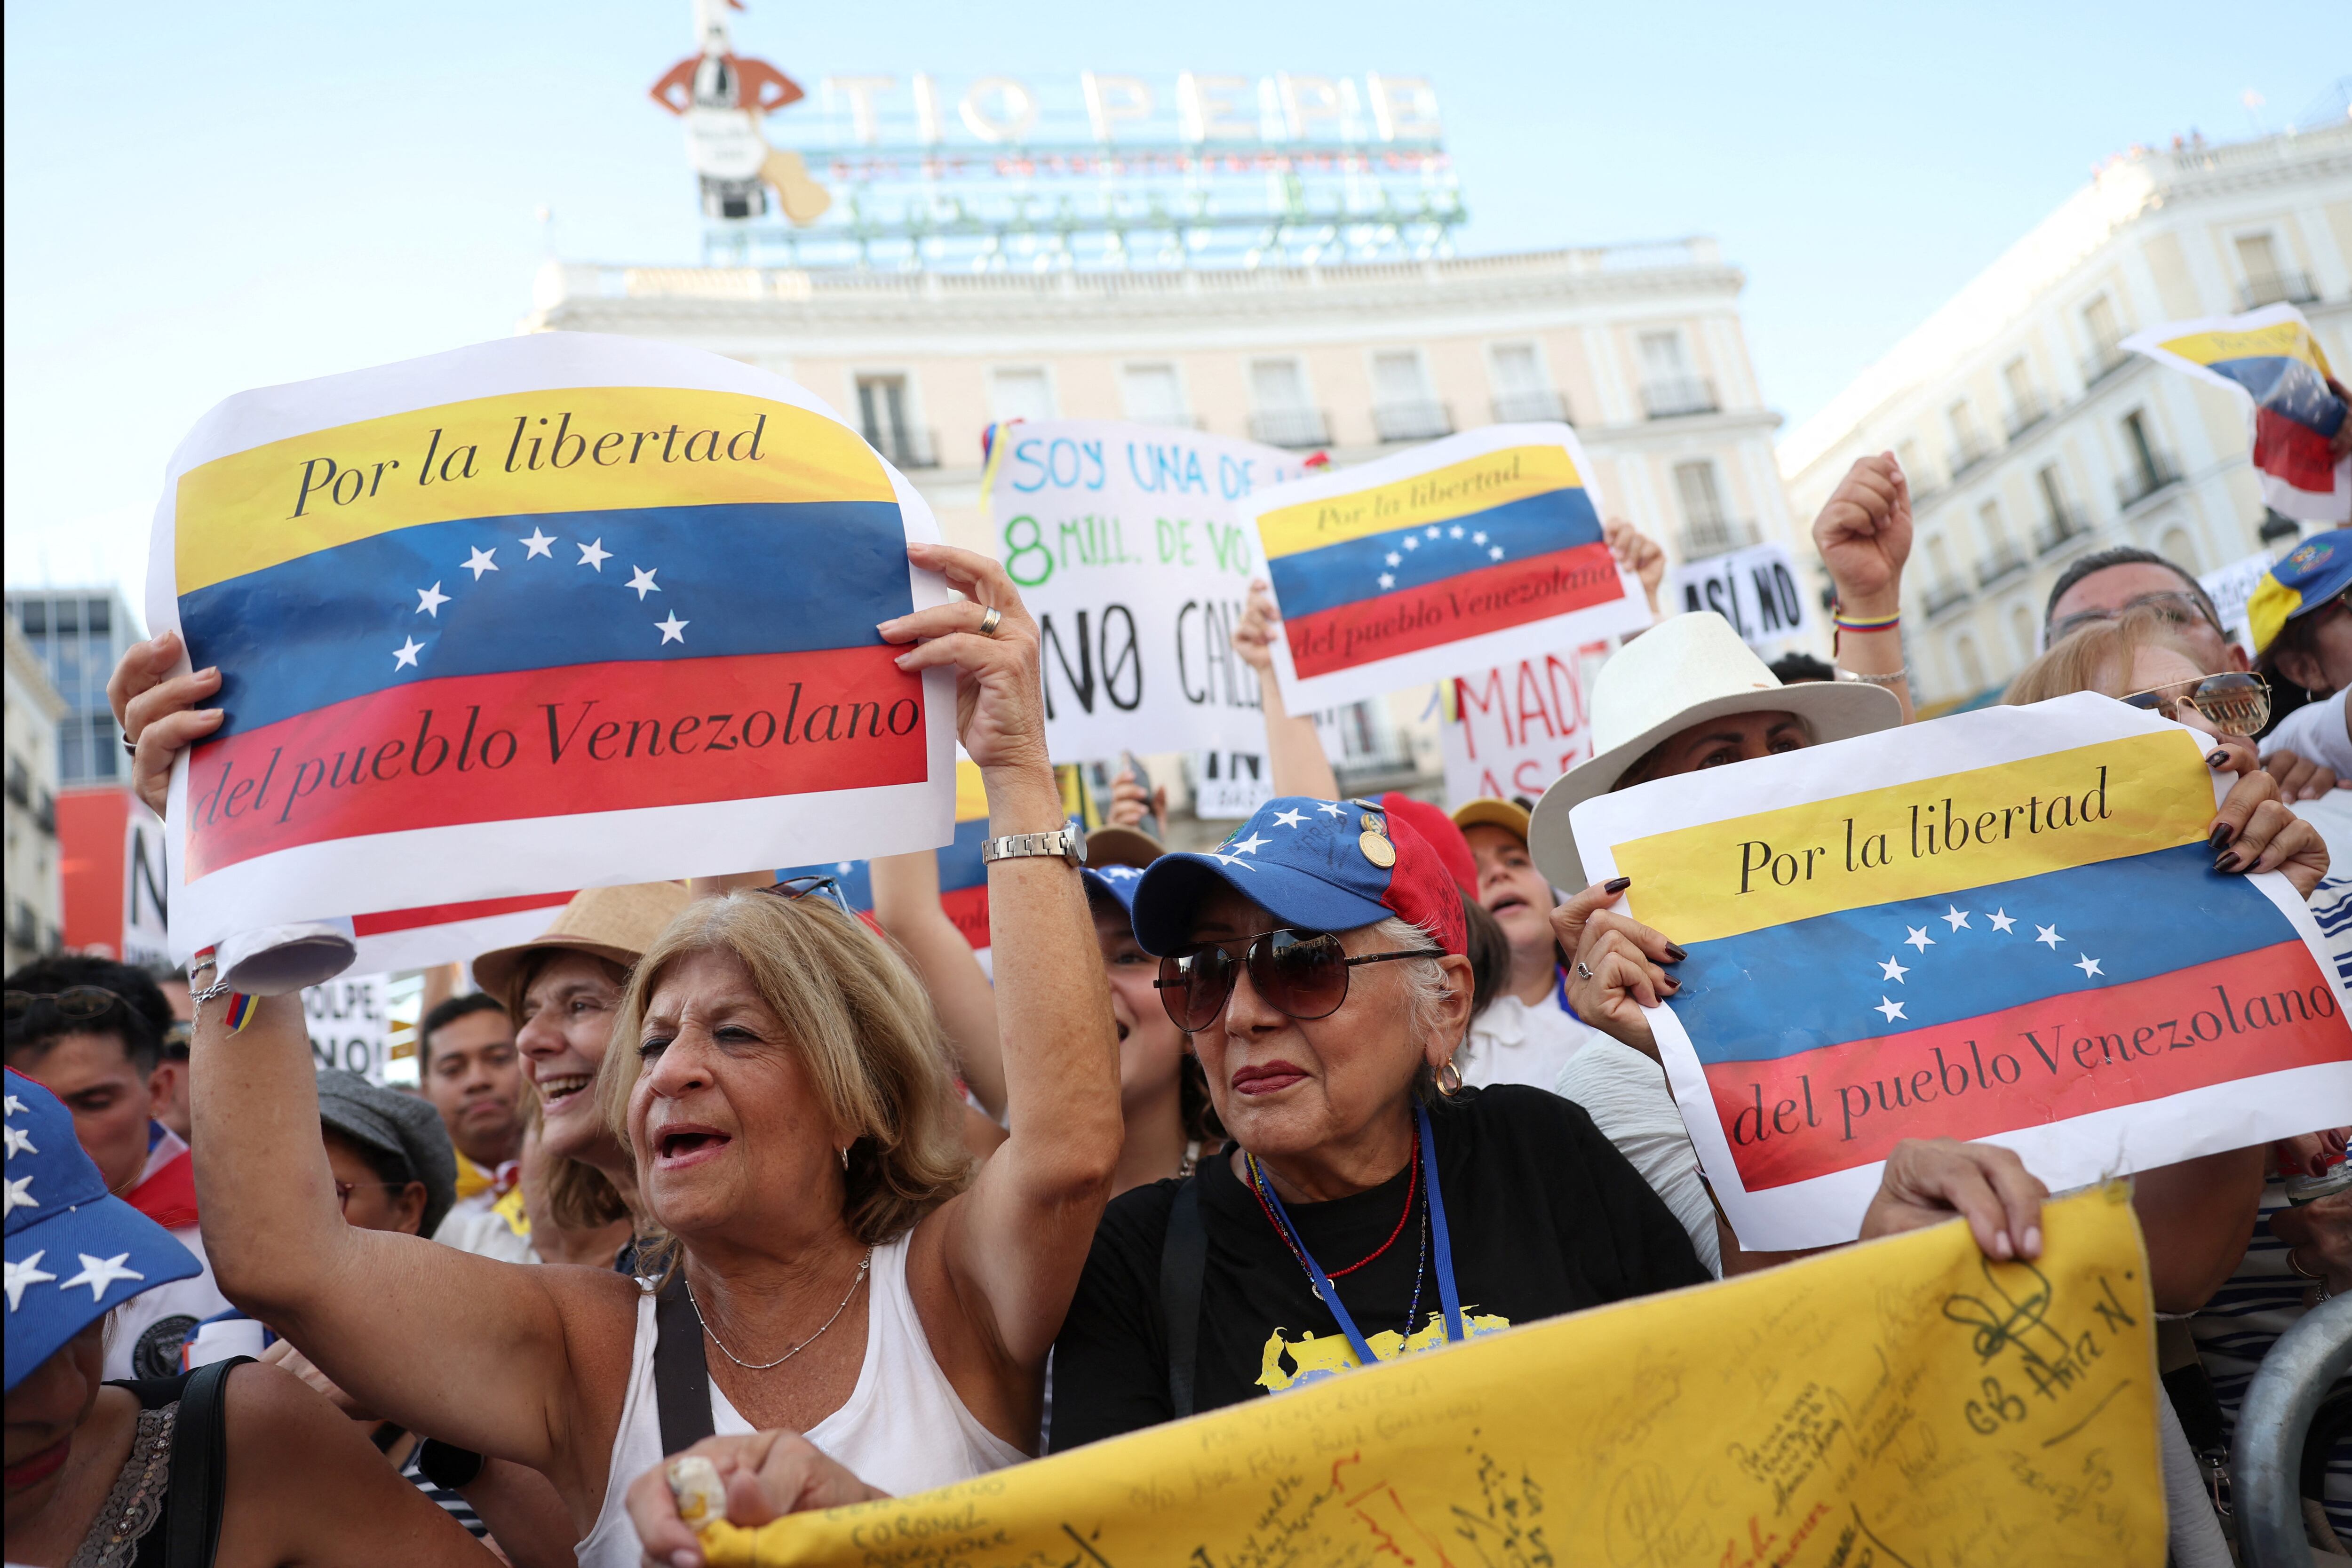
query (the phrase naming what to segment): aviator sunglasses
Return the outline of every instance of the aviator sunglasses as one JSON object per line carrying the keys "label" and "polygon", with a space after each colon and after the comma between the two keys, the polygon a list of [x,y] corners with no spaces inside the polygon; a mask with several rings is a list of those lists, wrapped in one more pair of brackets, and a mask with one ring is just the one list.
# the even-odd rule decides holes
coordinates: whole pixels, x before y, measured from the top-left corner
{"label": "aviator sunglasses", "polygon": [[1279,928],[1249,940],[1237,958],[1230,944],[1213,943],[1161,958],[1157,987],[1169,1017],[1186,1034],[1198,1032],[1211,1026],[1230,999],[1237,974],[1245,967],[1255,990],[1271,1005],[1291,1018],[1308,1022],[1328,1016],[1345,1003],[1353,967],[1401,959],[1444,957],[1443,949],[1429,948],[1348,956],[1337,934]]}
{"label": "aviator sunglasses", "polygon": [[845,913],[851,911],[835,879],[820,875],[804,875],[782,880],[771,885],[761,885],[753,890],[782,898],[788,902],[796,901],[812,894],[821,893]]}
{"label": "aviator sunglasses", "polygon": [[2121,698],[2126,704],[2169,718],[2177,716],[2178,706],[2183,700],[2191,703],[2218,733],[2249,737],[2257,733],[2268,720],[2272,700],[2267,686],[2259,677],[2244,672],[2232,672],[2170,683]]}
{"label": "aviator sunglasses", "polygon": [[121,996],[110,991],[95,985],[77,984],[55,994],[30,993],[11,989],[5,993],[5,1018],[11,1025],[24,1018],[36,1006],[46,1002],[65,1019],[85,1020],[99,1017],[122,1003]]}

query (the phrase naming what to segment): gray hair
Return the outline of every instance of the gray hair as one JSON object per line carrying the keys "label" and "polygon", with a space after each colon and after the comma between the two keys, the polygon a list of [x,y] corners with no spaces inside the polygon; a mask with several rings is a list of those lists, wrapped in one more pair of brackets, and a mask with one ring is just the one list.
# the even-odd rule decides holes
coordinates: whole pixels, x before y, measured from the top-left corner
{"label": "gray hair", "polygon": [[[1418,1040],[1425,1045],[1439,1032],[1447,988],[1445,972],[1436,958],[1417,958],[1398,963],[1407,991],[1410,1026]],[[1370,928],[1385,950],[1438,948],[1443,943],[1423,926],[1393,914]],[[1416,1088],[1427,1096],[1434,1088],[1429,1069],[1424,1066],[1417,1074]],[[1458,1050],[1462,1041],[1456,1040],[1453,1047]]]}

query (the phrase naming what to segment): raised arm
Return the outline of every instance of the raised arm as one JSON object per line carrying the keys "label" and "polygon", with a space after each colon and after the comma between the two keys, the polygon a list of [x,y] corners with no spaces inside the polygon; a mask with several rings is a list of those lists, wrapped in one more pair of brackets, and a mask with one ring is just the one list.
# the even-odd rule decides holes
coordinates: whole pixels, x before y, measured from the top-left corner
{"label": "raised arm", "polygon": [[[993,972],[1010,1134],[968,1190],[923,1223],[911,1255],[919,1301],[941,1286],[961,1311],[925,1319],[951,1378],[981,1359],[996,1364],[995,1384],[1013,1396],[1034,1401],[1036,1378],[1073,1293],[1108,1191],[1122,1142],[1116,1033],[1078,871],[1055,857],[995,860],[988,868]],[[973,600],[921,610],[880,627],[892,643],[920,642],[899,658],[903,668],[954,668],[961,742],[986,780],[992,837],[1053,832],[1064,826],[1064,810],[1045,752],[1036,627],[1002,567],[985,556],[940,545],[910,547],[917,564],[937,568]],[[980,632],[990,605],[1003,616],[992,637]]]}
{"label": "raised arm", "polygon": [[1837,669],[1869,679],[1893,691],[1899,698],[1906,724],[1914,716],[1899,627],[1901,578],[1913,542],[1913,518],[1907,481],[1892,452],[1857,459],[1812,524],[1812,535],[1837,596],[1837,617],[1847,625],[1836,634]]}
{"label": "raised arm", "polygon": [[1233,647],[1258,673],[1272,788],[1276,795],[1305,795],[1318,799],[1338,799],[1339,784],[1310,717],[1288,715],[1282,700],[1273,665],[1272,642],[1280,631],[1269,588],[1263,581],[1253,581],[1244,615],[1233,632]]}
{"label": "raised arm", "polygon": [[930,995],[945,1036],[974,1099],[994,1118],[1005,1114],[1005,1081],[999,1043],[995,994],[971,946],[941,905],[936,850],[925,850],[876,858],[869,863],[876,919],[906,952]]}

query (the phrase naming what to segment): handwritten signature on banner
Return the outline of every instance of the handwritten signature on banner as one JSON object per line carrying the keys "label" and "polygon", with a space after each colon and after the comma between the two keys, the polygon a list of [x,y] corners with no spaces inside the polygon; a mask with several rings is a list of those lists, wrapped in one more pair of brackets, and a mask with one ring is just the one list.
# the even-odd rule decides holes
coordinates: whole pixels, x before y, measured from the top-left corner
{"label": "handwritten signature on banner", "polygon": [[1242,1568],[1281,1563],[1468,1564],[1604,1563],[1612,1568],[1806,1568],[2036,1563],[2154,1568],[2165,1559],[2165,1511],[2157,1456],[2153,1338],[2145,1257],[2125,1189],[2110,1185],[2047,1206],[2044,1255],[2035,1265],[1988,1261],[1958,1224],[1838,1251],[1772,1271],[1518,1329],[908,1498],[789,1518],[751,1531],[719,1522],[702,1533],[717,1565],[962,1563],[1031,1568],[1129,1568],[1143,1563]]}

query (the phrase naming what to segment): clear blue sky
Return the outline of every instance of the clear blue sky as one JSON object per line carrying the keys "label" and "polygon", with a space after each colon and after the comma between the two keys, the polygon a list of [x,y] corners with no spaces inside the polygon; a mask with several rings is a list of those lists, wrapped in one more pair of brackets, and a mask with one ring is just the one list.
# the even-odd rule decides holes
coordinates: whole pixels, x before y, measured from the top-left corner
{"label": "clear blue sky", "polygon": [[[523,313],[545,243],[535,208],[551,207],[556,250],[577,259],[694,261],[698,218],[676,125],[643,95],[690,41],[688,1],[137,4],[10,4],[5,17],[7,577],[140,576],[147,520],[168,452],[202,411],[227,394],[506,335]],[[2292,0],[2241,19],[2212,1],[2053,5],[1406,5],[1381,0],[1001,5],[923,3],[816,7],[754,0],[734,21],[737,44],[810,84],[829,72],[1073,75],[1077,71],[1420,72],[1433,79],[1473,221],[1461,237],[1469,253],[1708,232],[1748,274],[1745,321],[1769,401],[1801,420],[2082,182],[2098,158],[2193,127],[2231,139],[2295,120],[2352,67],[2352,9],[2338,0]]]}

